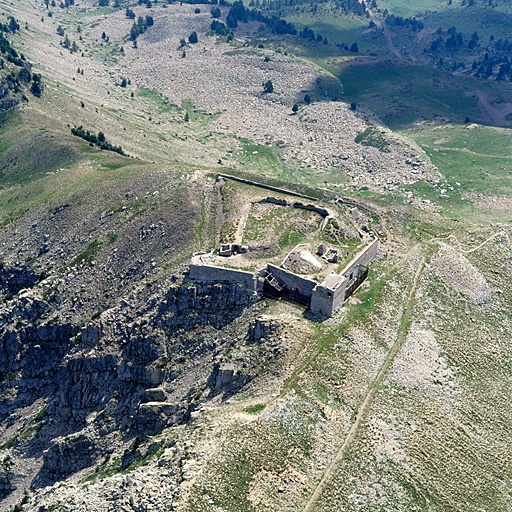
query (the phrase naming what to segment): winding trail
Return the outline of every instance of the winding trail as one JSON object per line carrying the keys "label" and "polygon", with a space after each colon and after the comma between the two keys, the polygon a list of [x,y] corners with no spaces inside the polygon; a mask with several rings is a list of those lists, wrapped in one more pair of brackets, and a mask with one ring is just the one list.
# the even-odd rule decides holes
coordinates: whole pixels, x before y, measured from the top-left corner
{"label": "winding trail", "polygon": [[440,146],[434,145],[436,146],[425,146],[432,150],[443,151],[455,151],[462,152],[476,156],[480,157],[491,158],[503,159],[507,160],[512,159],[512,155],[501,155],[491,154],[479,153],[468,149],[464,147],[462,148],[457,148]]}
{"label": "winding trail", "polygon": [[470,254],[478,250],[484,246],[495,238],[500,235],[509,237],[505,231],[498,231],[489,237],[478,245],[470,249],[463,249],[461,243],[455,235],[451,234],[446,237],[441,237],[435,238],[431,241],[440,241],[452,239],[456,241],[460,251],[465,254]]}
{"label": "winding trail", "polygon": [[327,484],[333,477],[357,433],[362,422],[365,419],[367,410],[371,404],[386,374],[405,338],[412,320],[412,307],[415,297],[419,278],[424,268],[426,261],[425,255],[423,256],[416,269],[414,277],[410,285],[409,291],[404,306],[404,312],[402,316],[396,339],[393,345],[389,351],[377,375],[370,386],[366,395],[354,419],[353,423],[346,436],[334,459],[327,468],[310,498],[303,509],[303,512],[309,512],[317,501]]}
{"label": "winding trail", "polygon": [[[402,53],[395,45],[393,41],[393,38],[396,34],[392,32],[386,24],[386,23],[377,18],[374,12],[367,6],[367,8],[370,19],[376,24],[377,28],[381,29],[385,39],[387,47],[392,54],[402,63],[406,61]],[[410,61],[417,62],[417,60],[413,55],[409,54]]]}
{"label": "winding trail", "polygon": [[481,111],[487,114],[492,123],[497,126],[510,126],[511,122],[506,118],[512,111],[512,103],[508,102],[502,103],[499,107],[491,104],[490,95],[485,91],[478,89],[465,92],[466,97],[476,97],[478,101]]}

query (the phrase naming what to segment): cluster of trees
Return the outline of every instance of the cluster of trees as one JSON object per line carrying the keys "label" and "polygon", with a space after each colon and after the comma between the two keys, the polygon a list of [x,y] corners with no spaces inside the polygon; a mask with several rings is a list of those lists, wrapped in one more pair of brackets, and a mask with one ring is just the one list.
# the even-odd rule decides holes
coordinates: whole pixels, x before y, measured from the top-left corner
{"label": "cluster of trees", "polygon": [[478,77],[486,78],[487,79],[493,77],[498,81],[507,79],[512,81],[512,59],[505,55],[499,55],[491,56],[487,52],[481,61],[474,60],[471,68],[474,75]]}
{"label": "cluster of trees", "polygon": [[[497,80],[508,80],[512,81],[512,43],[507,39],[502,39],[496,40],[492,34],[488,45],[482,44],[480,37],[476,31],[469,37],[465,36],[454,27],[450,27],[446,32],[439,28],[436,32],[437,37],[432,42],[429,47],[430,52],[436,52],[449,51],[452,56],[455,50],[466,48],[475,53],[475,49],[479,49],[479,58],[474,58],[470,67],[466,57],[463,63],[465,54],[463,52],[459,59],[455,60],[443,55],[438,59],[437,64],[442,67],[448,67],[452,72],[462,68],[467,70],[466,72],[477,77],[488,79],[493,78]],[[446,39],[442,36],[448,36]]]}
{"label": "cluster of trees", "polygon": [[[445,49],[451,51],[465,46],[465,41],[462,32],[458,32],[455,27],[451,27],[446,31],[447,39],[442,38],[444,33],[440,27],[435,33],[439,36],[430,44],[430,51],[434,52]],[[474,32],[467,44],[467,47],[472,50],[478,45],[479,37],[476,31]]]}
{"label": "cluster of trees", "polygon": [[299,32],[299,36],[303,38],[308,39],[311,41],[315,41],[315,40],[319,43],[328,44],[328,42],[327,38],[325,38],[319,33],[315,36],[314,32],[306,26],[303,30]]}
{"label": "cluster of trees", "polygon": [[[75,0],[64,0],[59,3],[60,8],[67,8],[70,6],[75,4]],[[48,0],[44,0],[46,8],[48,9],[51,4],[52,7],[56,7],[56,3],[55,0]],[[50,13],[49,14],[51,17]]]}
{"label": "cluster of trees", "polygon": [[494,50],[498,52],[500,51],[511,52],[512,52],[512,44],[507,38],[504,40],[500,39],[496,41],[495,40],[494,36],[491,36],[491,45]]}
{"label": "cluster of trees", "polygon": [[[276,15],[267,16],[262,13],[260,9],[273,10],[279,9],[284,6],[293,6],[305,3],[305,0],[251,0],[250,7],[246,7],[242,0],[237,0],[231,4],[224,0],[212,0],[211,3],[215,4],[231,6],[226,19],[226,24],[219,22],[212,22],[211,30],[220,35],[229,37],[231,32],[236,29],[239,23],[246,23],[250,21],[257,21],[266,25],[274,34],[283,35],[287,34],[294,35],[319,43],[328,44],[328,40],[319,33],[315,34],[313,30],[308,27],[298,31],[294,24],[288,22]],[[367,5],[364,0],[361,2],[358,0],[335,0],[336,5],[347,12],[351,12],[362,15],[368,15]],[[212,16],[216,21],[221,15],[219,7],[212,7],[211,12]],[[182,0],[186,3],[192,4],[197,3],[204,3],[204,0]],[[127,15],[129,18],[132,12],[127,8]],[[375,0],[371,3],[376,5]],[[320,0],[323,2],[328,0]]]}
{"label": "cluster of trees", "polygon": [[0,58],[0,69],[6,68],[4,59],[8,62],[21,69],[11,69],[5,77],[4,82],[8,89],[17,94],[21,92],[22,85],[31,83],[30,90],[34,96],[40,97],[43,91],[43,86],[40,75],[36,73],[31,73],[31,64],[28,62],[23,54],[19,54],[11,45],[10,41],[4,36],[4,33],[14,33],[20,29],[19,25],[11,15],[7,24],[0,24],[0,53],[4,58]]}
{"label": "cluster of trees", "polygon": [[[274,15],[270,17],[266,16],[259,10],[255,8],[246,8],[241,0],[238,0],[233,3],[226,19],[227,26],[231,29],[235,29],[239,22],[246,23],[249,21],[257,21],[267,25],[274,34],[284,35],[285,34],[298,35],[307,39],[316,40],[318,36],[315,36],[314,32],[306,26],[299,34],[294,24],[286,21]],[[321,35],[319,41],[325,41]]]}
{"label": "cluster of trees", "polygon": [[[198,42],[198,38],[197,34],[194,30],[189,36],[188,38],[188,42],[191,44],[195,44]],[[184,37],[180,40],[180,44],[177,49],[181,49],[187,46],[187,41]],[[186,55],[184,49],[182,56],[184,58]]]}
{"label": "cluster of trees", "polygon": [[145,5],[147,9],[152,7],[152,3],[151,0],[138,0],[139,5]]}
{"label": "cluster of trees", "polygon": [[246,8],[241,0],[237,0],[232,5],[228,14],[226,21],[228,27],[234,29],[237,27],[239,22],[246,23],[249,21],[258,21],[265,24],[276,34],[289,34],[296,35],[297,31],[294,25],[283,20],[276,16],[268,17],[262,14],[260,10],[252,8]]}
{"label": "cluster of trees", "polygon": [[226,36],[232,33],[224,23],[215,19],[212,22],[210,27],[213,32],[220,36]]}
{"label": "cluster of trees", "polygon": [[7,61],[19,67],[23,67],[24,65],[25,58],[23,54],[18,54],[14,48],[13,49],[8,39],[5,38],[3,34],[0,33],[0,53],[4,55]]}
{"label": "cluster of trees", "polygon": [[145,19],[141,16],[139,16],[137,22],[134,22],[130,32],[130,40],[135,41],[139,35],[143,34],[148,28],[154,24],[154,19],[150,16],[146,16]]}
{"label": "cluster of trees", "polygon": [[85,129],[80,125],[79,127],[74,126],[71,130],[72,134],[81,138],[89,142],[91,146],[95,145],[102,149],[115,152],[122,155],[126,155],[122,149],[121,146],[115,146],[110,143],[106,140],[105,135],[101,131],[96,135]]}
{"label": "cluster of trees", "polygon": [[353,42],[350,46],[348,44],[344,43],[340,43],[336,45],[336,46],[342,50],[348,51],[354,53],[358,53],[359,51],[358,45],[357,42]]}
{"label": "cluster of trees", "polygon": [[7,85],[8,89],[15,93],[21,92],[22,84],[28,84],[32,80],[32,76],[30,72],[26,67],[22,67],[18,72],[14,71],[14,70],[8,73],[5,78],[5,82]]}
{"label": "cluster of trees", "polygon": [[34,73],[32,76],[32,84],[30,90],[33,95],[37,97],[40,97],[43,91],[43,86],[41,80],[41,75],[39,74]]}
{"label": "cluster of trees", "polygon": [[[342,10],[346,13],[351,13],[362,16],[368,16],[368,9],[365,1],[353,0],[335,0],[331,2],[328,0],[322,0],[312,3],[307,0],[251,0],[249,6],[261,9],[274,11],[289,7],[296,7],[303,5],[311,6],[311,10],[315,12],[319,3],[333,3],[338,9]],[[371,0],[371,6],[377,8],[376,0]]]}
{"label": "cluster of trees", "polygon": [[79,48],[75,40],[71,41],[67,35],[67,33],[64,38],[60,43],[63,47],[67,49],[72,53],[76,52],[80,49]]}
{"label": "cluster of trees", "polygon": [[386,9],[384,12],[385,19],[385,23],[390,26],[397,27],[404,27],[409,28],[414,31],[421,31],[424,27],[424,23],[413,17],[404,18],[393,14],[388,14]]}
{"label": "cluster of trees", "polygon": [[9,16],[8,19],[8,23],[2,24],[4,23],[0,23],[0,30],[1,32],[13,34],[20,29],[20,26],[16,20],[13,16]]}

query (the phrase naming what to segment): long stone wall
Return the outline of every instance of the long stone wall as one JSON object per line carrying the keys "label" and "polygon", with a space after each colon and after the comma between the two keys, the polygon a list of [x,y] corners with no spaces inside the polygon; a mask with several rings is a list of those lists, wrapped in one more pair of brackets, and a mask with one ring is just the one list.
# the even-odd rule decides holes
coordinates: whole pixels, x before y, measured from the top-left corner
{"label": "long stone wall", "polygon": [[281,294],[282,296],[309,306],[313,288],[318,284],[314,281],[303,277],[276,266],[269,263],[267,269],[279,282],[285,286]]}
{"label": "long stone wall", "polygon": [[324,208],[322,208],[312,204],[308,204],[306,205],[299,202],[294,202],[293,205],[294,208],[301,209],[314,212],[325,218],[325,217],[329,216],[329,211]]}
{"label": "long stone wall", "polygon": [[366,247],[357,254],[346,266],[342,271],[341,274],[346,277],[349,281],[355,277],[359,272],[362,267],[368,267],[370,263],[374,260],[377,254],[378,250],[378,239],[375,239]]}
{"label": "long stone wall", "polygon": [[244,271],[209,265],[201,265],[191,264],[189,270],[189,277],[191,281],[203,282],[221,282],[240,283],[244,284],[248,293],[253,294],[257,293],[257,281],[256,277],[253,273]]}
{"label": "long stone wall", "polygon": [[231,175],[221,173],[217,173],[217,178],[222,177],[220,178],[228,179],[242,183],[247,184],[267,190],[283,193],[287,195],[293,196],[310,200],[314,201],[318,201],[318,198],[295,192],[282,188],[264,184],[256,182],[243,178]]}

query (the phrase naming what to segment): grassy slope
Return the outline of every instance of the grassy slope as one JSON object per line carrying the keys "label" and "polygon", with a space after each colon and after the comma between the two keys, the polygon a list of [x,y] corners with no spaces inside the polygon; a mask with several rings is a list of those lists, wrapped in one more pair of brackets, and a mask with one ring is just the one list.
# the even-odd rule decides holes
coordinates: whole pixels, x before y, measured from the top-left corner
{"label": "grassy slope", "polygon": [[[372,268],[370,287],[357,292],[364,304],[347,306],[339,319],[313,326],[302,319],[282,335],[291,336],[287,354],[268,371],[271,376],[282,366],[283,379],[272,385],[260,380],[237,399],[196,419],[198,450],[214,450],[203,463],[197,479],[190,486],[183,510],[204,511],[206,502],[233,511],[266,510],[270,504],[278,510],[302,510],[339,449],[376,374],[400,332],[406,334],[422,327],[435,338],[434,350],[420,334],[420,347],[413,348],[405,336],[402,340],[403,350],[399,348],[363,415],[354,436],[310,510],[394,510],[475,511],[485,509],[504,511],[511,507],[507,484],[512,477],[512,471],[492,454],[510,452],[512,440],[507,426],[511,418],[506,404],[510,398],[510,340],[503,326],[508,320],[507,302],[512,282],[492,273],[511,253],[505,236],[498,237],[465,256],[481,271],[493,288],[490,302],[478,306],[437,277],[429,263],[440,247],[434,238],[454,232],[464,250],[476,248],[496,230],[468,227],[433,216],[400,210],[385,223],[395,239],[390,247],[401,248]],[[418,287],[407,304],[406,294],[422,254],[427,256],[427,266],[419,273]],[[300,315],[298,308],[271,303],[271,311],[283,314],[283,324],[290,315]],[[455,239],[446,241],[456,249]]]}
{"label": "grassy slope", "polygon": [[[393,234],[392,253],[373,267],[369,287],[357,292],[364,304],[347,306],[341,317],[317,326],[302,318],[300,309],[270,302],[270,311],[300,318],[286,336],[291,340],[283,382],[266,394],[260,392],[267,384],[260,381],[235,403],[222,405],[196,422],[196,433],[190,433],[213,454],[192,486],[187,510],[204,510],[208,499],[230,511],[266,510],[271,504],[282,510],[301,510],[342,441],[371,382],[395,338],[401,324],[405,292],[421,255],[432,251],[432,237],[454,231],[467,247],[482,241],[493,232],[400,208],[379,228]],[[497,289],[504,289],[502,298],[495,292],[489,307],[477,307],[442,283],[429,271],[423,275],[413,315],[434,331],[443,354],[453,368],[458,388],[458,400],[445,402],[442,390],[408,388],[386,381],[372,405],[334,479],[326,487],[317,509],[375,510],[379,507],[395,510],[510,510],[510,499],[502,483],[512,480],[510,468],[494,455],[510,453],[510,376],[510,338],[505,330],[512,284],[505,275],[501,283],[493,272],[511,256],[508,249],[498,241],[470,257]],[[120,184],[149,170],[146,164],[91,149],[83,142],[71,138],[63,121],[60,130],[33,130],[44,116],[28,113],[3,128],[1,219],[14,218],[24,208],[53,208],[71,194],[84,198],[105,184]],[[428,126],[406,132],[427,149],[451,185],[458,181],[464,189],[480,192],[505,193],[510,189],[510,171],[502,169],[503,157],[510,157],[509,132],[486,129],[469,133],[460,126],[446,127],[442,132]],[[420,71],[408,93],[403,82],[410,68],[395,67],[396,75],[379,100],[381,104],[396,93],[397,82],[404,88],[403,103],[393,118],[397,123],[415,120],[408,112],[426,100],[425,112],[447,111],[428,96],[430,72]],[[136,133],[147,128],[146,156],[158,147],[157,157],[169,156],[158,144],[159,136],[151,132],[148,116],[137,122],[114,110],[95,116],[94,107],[82,118],[99,127],[112,118],[118,127],[128,122],[127,139],[136,150]],[[346,71],[345,84],[355,100],[374,106],[380,104],[370,94],[385,81],[367,66],[364,72]],[[154,116],[171,116],[176,129],[188,129],[178,116],[190,110],[193,122],[202,123],[202,115],[192,112],[189,105],[169,106],[154,92],[141,90],[134,101],[160,108]],[[279,148],[256,148],[245,140],[242,153],[254,170],[267,173],[269,164],[280,168]],[[398,463],[389,451],[382,459],[376,439],[388,441],[406,454],[406,463]],[[476,108],[460,97],[454,98],[458,80],[448,77],[441,84],[448,101],[460,101],[464,108]],[[21,160],[31,165],[13,165],[17,141],[21,141]],[[397,210],[396,203],[385,201],[380,205],[383,210]],[[463,146],[480,155],[463,154],[465,165],[460,165]],[[42,142],[47,149],[43,159],[36,150]],[[441,144],[450,150],[437,150],[437,139],[449,139]],[[282,360],[268,371],[279,374]],[[492,157],[483,156],[492,143]],[[472,320],[459,319],[463,310]],[[75,115],[70,102],[63,107]],[[44,109],[44,100],[32,102]],[[64,167],[68,172],[48,174]],[[413,92],[419,82],[421,94]],[[363,82],[363,92],[354,90]],[[477,166],[487,174],[475,173]]]}

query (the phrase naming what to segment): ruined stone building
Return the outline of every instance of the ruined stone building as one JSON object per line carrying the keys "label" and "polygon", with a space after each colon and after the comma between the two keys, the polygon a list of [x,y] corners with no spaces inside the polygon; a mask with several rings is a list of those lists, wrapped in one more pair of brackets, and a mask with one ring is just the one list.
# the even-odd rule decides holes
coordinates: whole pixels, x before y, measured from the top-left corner
{"label": "ruined stone building", "polygon": [[378,249],[378,240],[374,239],[371,243],[358,252],[340,273],[331,272],[319,283],[307,276],[297,274],[286,269],[269,263],[262,269],[254,273],[213,265],[203,264],[199,254],[194,258],[190,266],[189,279],[194,282],[204,283],[219,282],[235,282],[243,284],[248,294],[256,294],[260,293],[275,298],[285,298],[303,304],[308,307],[314,315],[321,317],[330,317],[342,306],[345,301],[360,285],[367,277],[369,264],[375,259]]}

